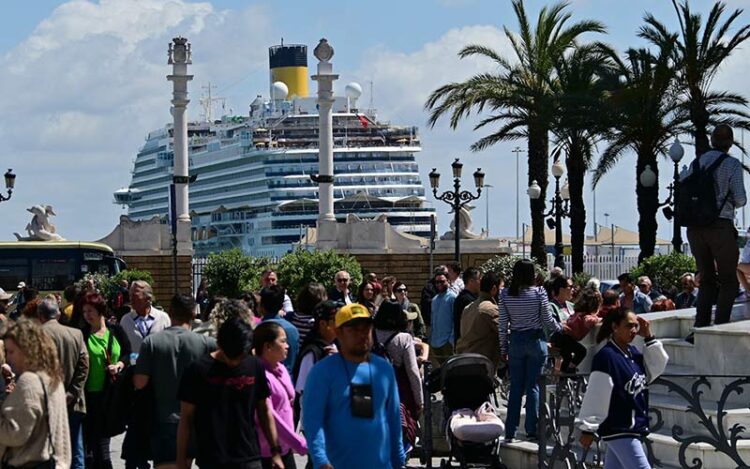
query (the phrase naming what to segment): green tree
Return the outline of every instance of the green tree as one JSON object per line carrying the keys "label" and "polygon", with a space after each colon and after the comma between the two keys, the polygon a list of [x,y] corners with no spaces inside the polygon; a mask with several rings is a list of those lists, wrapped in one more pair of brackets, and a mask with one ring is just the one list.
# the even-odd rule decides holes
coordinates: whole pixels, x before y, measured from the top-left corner
{"label": "green tree", "polygon": [[[497,273],[505,279],[505,286],[509,285],[512,280],[513,267],[522,257],[503,255],[499,255],[487,260],[480,268],[483,274],[489,272]],[[537,276],[540,276],[545,279],[548,273],[544,266],[534,261],[534,266]]]}
{"label": "green tree", "polygon": [[549,132],[555,110],[553,90],[550,85],[554,76],[555,61],[571,48],[582,35],[589,32],[604,33],[606,28],[598,21],[582,21],[570,24],[572,16],[565,2],[542,8],[533,27],[528,19],[523,0],[513,0],[512,4],[518,23],[518,33],[511,32],[506,26],[504,30],[513,50],[513,57],[507,58],[486,45],[468,45],[459,52],[459,57],[481,56],[494,61],[498,71],[477,74],[463,82],[447,84],[432,92],[425,105],[430,112],[429,124],[433,127],[442,116],[450,115],[450,127],[455,129],[461,121],[475,112],[480,115],[487,109],[490,113],[475,126],[475,130],[496,125],[501,126],[490,134],[481,138],[470,147],[474,151],[480,151],[503,141],[528,139],[528,184],[536,180],[542,190],[542,196],[530,202],[532,230],[531,256],[546,265],[544,233],[544,218],[546,191],[548,183],[549,145]]}
{"label": "green tree", "polygon": [[327,288],[331,288],[336,273],[343,270],[350,274],[352,288],[360,284],[363,277],[360,264],[353,256],[346,254],[340,254],[333,250],[326,251],[298,249],[283,256],[276,267],[276,271],[280,282],[287,290],[290,296],[294,297],[301,289],[305,285],[311,282],[321,283]]}
{"label": "green tree", "polygon": [[[638,226],[640,250],[639,261],[651,256],[655,253],[656,234],[658,226],[656,217],[659,205],[658,156],[666,156],[666,149],[669,141],[680,132],[680,128],[688,120],[681,109],[675,82],[676,71],[673,59],[674,49],[674,40],[660,43],[656,55],[647,49],[628,49],[625,62],[613,56],[618,65],[608,79],[610,90],[607,111],[615,124],[608,136],[608,146],[600,158],[594,174],[594,186],[598,184],[603,176],[617,163],[627,150],[635,152],[637,159],[635,168],[637,205],[639,216]],[[655,174],[655,182],[647,188],[641,181],[641,177],[648,168]]]}
{"label": "green tree", "polygon": [[680,105],[682,112],[688,115],[692,126],[688,129],[695,139],[696,156],[700,156],[710,149],[707,126],[723,123],[736,127],[750,129],[750,116],[740,108],[747,107],[748,101],[744,96],[736,93],[712,90],[712,83],[720,68],[737,48],[750,38],[750,24],[741,25],[733,35],[729,33],[743,11],[739,8],[723,18],[726,8],[723,2],[715,2],[705,22],[700,14],[691,12],[688,0],[678,4],[677,0],[671,0],[678,18],[680,27],[677,36],[671,32],[650,13],[645,16],[645,25],[640,28],[639,36],[648,40],[655,45],[674,40],[674,58],[677,64],[677,77],[681,95]]}
{"label": "green tree", "polygon": [[203,269],[202,276],[207,279],[211,296],[224,296],[230,298],[238,298],[244,291],[257,289],[260,285],[259,280],[261,272],[271,264],[267,258],[253,258],[244,254],[238,247],[234,249],[209,254],[206,264]]}
{"label": "green tree", "polygon": [[572,257],[572,272],[581,273],[584,269],[584,253],[586,218],[586,213],[583,195],[586,174],[592,164],[594,151],[597,142],[604,138],[611,124],[606,114],[600,113],[605,104],[608,87],[601,77],[610,74],[615,64],[611,58],[615,53],[609,46],[599,43],[592,43],[575,47],[570,53],[560,56],[556,62],[556,75],[551,84],[556,104],[556,112],[551,128],[556,145],[553,155],[556,161],[564,153],[570,197],[570,222]]}

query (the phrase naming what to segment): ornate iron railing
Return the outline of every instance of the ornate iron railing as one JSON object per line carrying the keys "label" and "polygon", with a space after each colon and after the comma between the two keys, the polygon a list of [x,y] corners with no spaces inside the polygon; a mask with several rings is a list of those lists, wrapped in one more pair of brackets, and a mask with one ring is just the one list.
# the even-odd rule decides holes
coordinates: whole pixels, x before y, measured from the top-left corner
{"label": "ornate iron railing", "polygon": [[[702,469],[705,461],[696,456],[689,461],[688,452],[690,445],[701,443],[709,445],[717,452],[722,453],[739,468],[750,468],[750,460],[743,459],[737,441],[750,437],[746,427],[738,422],[727,428],[726,422],[729,400],[733,397],[748,396],[746,402],[736,403],[735,408],[750,409],[750,396],[743,391],[750,386],[750,376],[736,375],[662,375],[649,384],[649,388],[654,389],[659,386],[666,388],[667,394],[678,397],[685,406],[685,413],[692,414],[701,428],[700,434],[675,423],[669,430],[672,438],[679,444],[677,457],[680,467],[688,469]],[[563,466],[572,469],[586,469],[597,467],[604,462],[604,443],[597,438],[588,450],[584,450],[578,443],[577,419],[586,389],[588,375],[583,374],[554,376],[546,373],[540,377],[540,401],[538,467],[544,469]],[[650,407],[650,432],[655,433],[663,429],[665,424],[662,413],[658,408]],[[664,467],[664,463],[655,456],[652,440],[645,436],[643,441],[650,464],[654,467]],[[704,396],[713,390],[712,385],[719,389],[724,386],[717,400]],[[709,404],[716,405],[715,418],[707,408]],[[686,388],[677,381],[690,381]],[[554,385],[553,391],[549,390],[549,385]],[[723,464],[722,469],[731,467]]]}

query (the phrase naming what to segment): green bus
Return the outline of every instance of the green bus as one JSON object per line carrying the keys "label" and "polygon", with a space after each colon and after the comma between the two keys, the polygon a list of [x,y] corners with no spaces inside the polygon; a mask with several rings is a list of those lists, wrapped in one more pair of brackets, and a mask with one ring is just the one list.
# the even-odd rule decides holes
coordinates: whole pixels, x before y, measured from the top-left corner
{"label": "green bus", "polygon": [[110,276],[117,274],[126,268],[125,262],[116,257],[113,250],[105,244],[90,242],[56,241],[10,241],[0,243],[0,287],[9,292],[15,291],[22,280],[26,285],[39,291],[61,291],[67,286],[80,279],[87,273],[100,273]]}

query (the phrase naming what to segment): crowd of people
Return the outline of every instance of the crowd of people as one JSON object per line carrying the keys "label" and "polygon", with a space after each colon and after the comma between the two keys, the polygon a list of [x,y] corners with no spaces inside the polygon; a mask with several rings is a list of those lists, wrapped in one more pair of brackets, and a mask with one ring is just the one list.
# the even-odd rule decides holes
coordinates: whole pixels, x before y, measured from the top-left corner
{"label": "crowd of people", "polygon": [[[619,290],[601,293],[597,279],[578,287],[557,268],[546,281],[538,276],[531,260],[516,263],[507,287],[503,275],[458,265],[438,266],[422,290],[420,305],[410,300],[407,286],[392,276],[366,275],[354,295],[350,272],[337,272],[328,286],[314,282],[304,286],[292,301],[273,270],[262,272],[260,291],[243,293],[240,298],[211,297],[204,281],[195,296],[174,295],[165,312],[154,303],[152,287],[142,280],[120,288],[114,298],[104,298],[93,284],[65,290],[66,306],[54,294],[43,298],[28,296],[21,311],[6,318],[8,298],[0,297],[5,357],[1,356],[4,397],[0,409],[0,452],[10,468],[56,461],[56,467],[111,468],[110,437],[126,432],[121,453],[127,468],[171,467],[188,468],[194,460],[202,468],[295,468],[294,454],[308,455],[309,467],[401,467],[420,436],[420,418],[426,405],[423,392],[424,362],[438,368],[457,353],[478,353],[488,358],[498,374],[511,382],[504,439],[515,441],[524,394],[526,401],[525,439],[537,439],[539,376],[546,365],[562,376],[576,372],[588,349],[580,342],[597,326],[606,331],[597,341],[614,340],[615,346],[634,357],[624,331],[620,342],[615,337],[625,322],[636,322],[656,354],[664,352],[650,334],[648,323],[636,314],[655,310],[662,300],[647,277],[619,276]],[[695,277],[685,274],[676,304],[695,303]],[[595,359],[594,369],[608,375],[607,364]],[[603,404],[589,406],[595,422]]]}

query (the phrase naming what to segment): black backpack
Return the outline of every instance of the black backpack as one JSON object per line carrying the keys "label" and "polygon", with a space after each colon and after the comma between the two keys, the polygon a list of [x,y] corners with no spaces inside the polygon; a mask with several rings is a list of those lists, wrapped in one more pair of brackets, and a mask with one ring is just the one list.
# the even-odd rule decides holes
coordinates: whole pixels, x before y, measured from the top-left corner
{"label": "black backpack", "polygon": [[715,187],[714,174],[719,165],[727,158],[728,154],[721,154],[714,162],[704,169],[700,165],[699,159],[695,159],[691,165],[691,172],[679,183],[679,193],[675,205],[675,212],[680,225],[686,227],[702,227],[711,225],[718,220],[721,211],[730,195],[728,191],[720,205],[717,202]]}
{"label": "black backpack", "polygon": [[378,342],[377,337],[375,330],[373,329],[374,344],[371,350],[371,352],[385,359],[392,364],[393,362],[387,350],[388,344],[394,339],[398,332],[395,332],[387,338],[384,342]]}

